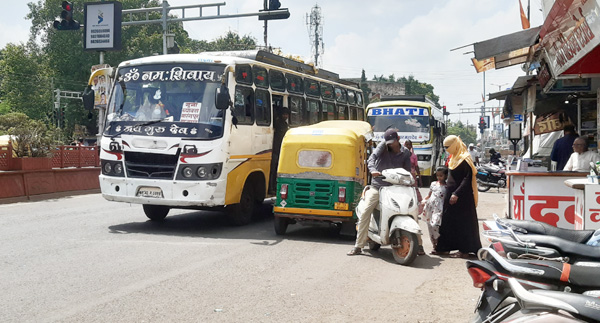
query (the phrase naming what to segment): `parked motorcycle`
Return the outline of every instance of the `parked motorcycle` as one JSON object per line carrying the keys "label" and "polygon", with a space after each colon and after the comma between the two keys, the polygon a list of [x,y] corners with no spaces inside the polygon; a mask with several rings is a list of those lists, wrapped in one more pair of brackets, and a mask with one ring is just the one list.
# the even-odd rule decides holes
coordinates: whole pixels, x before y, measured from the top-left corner
{"label": "parked motorcycle", "polygon": [[496,165],[490,164],[483,164],[477,167],[477,173],[476,177],[478,185],[478,191],[485,192],[489,190],[490,188],[495,187],[499,189],[501,188],[505,188],[507,184],[507,179],[505,171],[502,167]]}
{"label": "parked motorcycle", "polygon": [[[379,198],[379,205],[371,215],[361,214],[357,211],[357,215],[359,218],[363,216],[371,216],[368,235],[369,239],[369,248],[374,251],[378,250],[382,245],[391,245],[393,252],[393,256],[396,262],[402,265],[408,265],[412,263],[417,256],[420,237],[422,233],[418,221],[418,202],[416,192],[413,186],[414,180],[410,173],[402,168],[382,170],[383,180],[393,185],[380,187]],[[370,188],[366,187],[365,190]]]}
{"label": "parked motorcycle", "polygon": [[600,230],[573,230],[557,228],[542,222],[505,219],[501,219],[494,213],[494,221],[484,221],[482,235],[488,238],[492,243],[492,247],[498,252],[510,258],[528,258],[549,259],[572,263],[587,262],[591,265],[596,266],[600,265],[600,243]]}
{"label": "parked motorcycle", "polygon": [[504,258],[490,248],[481,248],[478,253],[479,260],[470,260],[466,262],[467,269],[473,281],[473,287],[481,288],[482,293],[476,307],[473,322],[502,322],[522,309],[507,281],[511,278],[515,279],[526,289],[538,289],[548,291],[558,291],[584,294],[594,296],[600,295],[600,273],[597,267],[572,265],[555,261],[533,260],[512,260]]}
{"label": "parked motorcycle", "polygon": [[520,308],[518,311],[507,317],[505,321],[514,322],[600,322],[600,300],[596,297],[585,295],[555,291],[537,290],[527,290],[514,278],[508,278],[508,285],[512,292]]}

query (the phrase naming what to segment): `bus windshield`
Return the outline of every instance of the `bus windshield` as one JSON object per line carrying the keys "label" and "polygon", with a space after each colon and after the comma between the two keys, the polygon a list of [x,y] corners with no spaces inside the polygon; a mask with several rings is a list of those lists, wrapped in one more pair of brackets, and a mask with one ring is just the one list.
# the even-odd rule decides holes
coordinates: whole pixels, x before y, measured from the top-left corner
{"label": "bus windshield", "polygon": [[[145,135],[170,135],[165,129],[186,128],[190,131],[175,131],[175,135],[181,134],[196,137],[212,138],[221,136],[224,122],[224,111],[215,108],[215,93],[220,84],[224,70],[224,66],[203,64],[176,63],[174,64],[158,64],[135,66],[120,68],[118,72],[110,100],[107,107],[106,121],[108,135],[117,132],[123,133],[122,127],[129,127],[133,130],[125,133]],[[163,127],[163,131],[133,131],[136,125],[154,120],[158,121],[155,125]]]}

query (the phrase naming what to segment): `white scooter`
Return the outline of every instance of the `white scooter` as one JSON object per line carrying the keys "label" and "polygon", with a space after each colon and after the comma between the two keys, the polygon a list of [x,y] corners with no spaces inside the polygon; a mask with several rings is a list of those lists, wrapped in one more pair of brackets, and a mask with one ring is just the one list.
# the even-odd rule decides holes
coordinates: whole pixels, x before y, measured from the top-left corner
{"label": "white scooter", "polygon": [[[378,250],[382,245],[391,245],[395,261],[402,265],[408,265],[412,263],[418,254],[420,236],[422,233],[418,222],[418,202],[413,178],[409,172],[402,168],[382,170],[383,180],[393,185],[380,188],[379,197],[379,204],[371,216],[371,220],[368,233],[369,240],[369,248],[374,251]],[[360,219],[362,215],[357,210],[357,215]]]}

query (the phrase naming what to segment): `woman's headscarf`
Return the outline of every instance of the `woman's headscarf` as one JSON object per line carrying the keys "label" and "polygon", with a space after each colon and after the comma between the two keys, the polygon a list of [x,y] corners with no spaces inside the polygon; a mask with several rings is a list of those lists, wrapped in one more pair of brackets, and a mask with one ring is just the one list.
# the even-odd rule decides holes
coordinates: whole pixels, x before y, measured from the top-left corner
{"label": "woman's headscarf", "polygon": [[477,170],[473,163],[473,162],[466,146],[459,137],[454,135],[451,135],[446,137],[443,143],[444,147],[448,147],[447,150],[451,157],[448,163],[448,169],[453,170],[464,161],[468,163],[472,170],[472,187],[475,204],[477,207],[478,199],[477,181],[476,178]]}

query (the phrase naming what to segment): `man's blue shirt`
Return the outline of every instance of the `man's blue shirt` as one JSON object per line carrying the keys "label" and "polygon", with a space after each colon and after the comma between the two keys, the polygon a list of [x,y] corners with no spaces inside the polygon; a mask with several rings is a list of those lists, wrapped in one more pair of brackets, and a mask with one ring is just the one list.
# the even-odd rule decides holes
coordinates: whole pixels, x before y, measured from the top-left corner
{"label": "man's blue shirt", "polygon": [[551,154],[551,160],[557,162],[557,166],[556,170],[563,170],[563,169],[567,162],[573,152],[572,146],[574,141],[577,137],[577,136],[569,134],[555,141]]}

